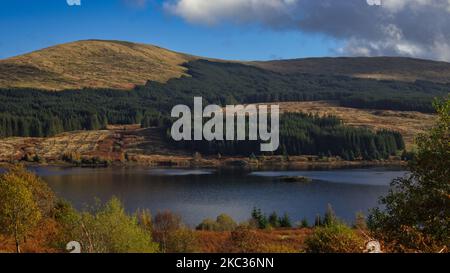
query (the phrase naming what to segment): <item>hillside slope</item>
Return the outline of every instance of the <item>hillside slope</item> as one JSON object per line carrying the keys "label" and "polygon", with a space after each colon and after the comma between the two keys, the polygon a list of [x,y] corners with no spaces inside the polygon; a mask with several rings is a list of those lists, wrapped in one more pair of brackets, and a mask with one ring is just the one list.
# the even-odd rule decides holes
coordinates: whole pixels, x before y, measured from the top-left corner
{"label": "hillside slope", "polygon": [[341,75],[360,78],[383,80],[391,80],[412,82],[418,80],[423,80],[442,83],[446,83],[450,82],[450,63],[409,58],[397,57],[342,57],[338,58],[313,58],[271,61],[263,62],[250,62],[249,64],[277,72],[284,73],[301,73],[312,74],[335,75]]}
{"label": "hillside slope", "polygon": [[154,46],[116,41],[87,40],[64,44],[44,49],[27,54],[3,60],[0,60],[0,87],[5,88],[34,88],[50,90],[79,89],[87,87],[102,88],[130,89],[137,85],[145,84],[147,80],[162,82],[184,75],[186,69],[180,65],[194,58],[187,55],[177,53]]}
{"label": "hillside slope", "polygon": [[[55,46],[32,52],[27,54],[6,59],[0,61],[0,88],[32,88],[48,90],[60,90],[90,88],[132,89],[136,85],[143,85],[149,80],[164,83],[171,79],[186,75],[186,68],[183,64],[190,61],[201,59],[206,59],[219,62],[239,63],[235,61],[215,60],[178,53],[155,46],[119,41],[85,40]],[[301,73],[319,75],[342,75],[360,78],[408,81],[423,80],[442,83],[450,83],[450,63],[395,57],[385,57],[363,58],[316,58],[270,61],[262,62],[239,62],[244,64],[286,74]]]}

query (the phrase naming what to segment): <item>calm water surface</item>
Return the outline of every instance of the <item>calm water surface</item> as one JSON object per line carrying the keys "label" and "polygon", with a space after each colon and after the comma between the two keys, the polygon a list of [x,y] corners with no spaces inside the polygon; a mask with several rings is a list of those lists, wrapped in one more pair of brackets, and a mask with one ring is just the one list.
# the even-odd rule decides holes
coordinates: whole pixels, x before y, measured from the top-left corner
{"label": "calm water surface", "polygon": [[[262,171],[258,172],[222,171],[203,169],[160,169],[126,168],[90,169],[77,168],[39,167],[32,169],[44,178],[57,194],[71,202],[79,209],[94,203],[96,198],[105,201],[116,195],[123,201],[127,210],[132,212],[139,208],[148,208],[154,213],[158,211],[169,210],[179,213],[187,224],[194,226],[206,217],[215,218],[218,214],[226,213],[239,221],[247,220],[253,207],[261,208],[266,214],[276,210],[279,214],[288,213],[295,222],[305,217],[312,222],[316,214],[324,212],[328,204],[332,204],[338,216],[349,222],[353,221],[355,213],[359,211],[367,213],[368,209],[376,206],[379,196],[386,194],[390,181],[394,178],[405,174],[403,170],[379,168],[335,170],[329,171]],[[311,184],[280,182],[280,176],[305,176],[314,180]]]}

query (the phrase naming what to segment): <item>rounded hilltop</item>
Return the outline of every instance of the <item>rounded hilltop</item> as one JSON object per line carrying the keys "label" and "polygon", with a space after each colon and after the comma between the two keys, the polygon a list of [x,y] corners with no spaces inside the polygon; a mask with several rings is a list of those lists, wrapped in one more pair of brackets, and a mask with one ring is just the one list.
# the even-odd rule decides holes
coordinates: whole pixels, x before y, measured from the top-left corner
{"label": "rounded hilltop", "polygon": [[186,70],[181,64],[193,59],[191,56],[170,51],[156,46],[118,41],[92,40],[84,40],[59,45],[43,49],[19,56],[0,61],[0,87],[7,88],[32,88],[50,90],[79,89],[86,88],[101,88],[130,89],[137,85],[145,84],[149,80],[161,82],[184,75]]}

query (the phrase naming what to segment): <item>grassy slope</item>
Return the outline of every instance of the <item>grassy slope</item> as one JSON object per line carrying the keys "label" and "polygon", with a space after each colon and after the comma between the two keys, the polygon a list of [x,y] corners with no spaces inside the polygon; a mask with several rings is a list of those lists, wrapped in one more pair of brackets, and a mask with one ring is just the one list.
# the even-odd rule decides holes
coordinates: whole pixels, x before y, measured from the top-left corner
{"label": "grassy slope", "polygon": [[155,46],[115,41],[88,40],[59,45],[0,61],[0,87],[36,88],[50,90],[79,89],[86,87],[130,89],[137,85],[145,84],[147,80],[162,82],[184,75],[185,68],[180,65],[194,58],[193,57],[166,50]]}
{"label": "grassy slope", "polygon": [[285,60],[262,62],[250,62],[249,64],[255,65],[262,68],[283,73],[290,73],[325,74],[342,75],[363,78],[383,80],[392,80],[407,81],[424,80],[443,83],[450,82],[450,63],[409,58],[391,57],[375,57],[369,58],[363,57],[347,58],[344,57],[340,58],[314,58]]}
{"label": "grassy slope", "polygon": [[[88,40],[63,44],[4,60],[0,60],[0,87],[33,88],[50,90],[79,89],[86,87],[124,89],[130,89],[136,85],[145,84],[147,80],[162,82],[185,75],[186,70],[182,64],[197,57],[174,52],[154,46],[127,42],[115,41]],[[382,57],[378,58],[315,58],[260,62],[245,62],[252,65],[282,73],[302,73],[343,75],[367,78],[399,80],[403,81],[426,80],[438,82],[450,82],[450,63],[404,58],[395,58]]]}

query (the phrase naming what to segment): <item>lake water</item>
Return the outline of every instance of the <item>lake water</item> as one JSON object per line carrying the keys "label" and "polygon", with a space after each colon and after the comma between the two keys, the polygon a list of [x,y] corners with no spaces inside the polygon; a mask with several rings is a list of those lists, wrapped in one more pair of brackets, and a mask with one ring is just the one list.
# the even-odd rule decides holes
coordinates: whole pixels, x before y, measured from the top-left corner
{"label": "lake water", "polygon": [[[389,184],[392,179],[404,175],[404,171],[397,169],[378,168],[333,170],[329,171],[261,171],[251,172],[198,169],[160,169],[126,168],[89,169],[81,168],[39,167],[32,169],[39,175],[43,177],[58,195],[73,203],[79,210],[95,202],[96,197],[105,202],[113,196],[120,197],[128,211],[132,212],[139,208],[149,208],[154,214],[158,211],[169,210],[180,214],[188,225],[195,226],[207,217],[213,218],[222,213],[227,213],[238,221],[247,220],[254,206],[269,214],[274,210],[279,214],[288,213],[294,222],[306,218],[312,223],[317,214],[323,214],[328,204],[332,205],[339,217],[350,223],[354,220],[355,213],[361,211],[367,214],[368,209],[375,207],[380,196],[387,193]],[[280,176],[305,176],[314,180],[310,183],[287,183],[280,180]]]}

